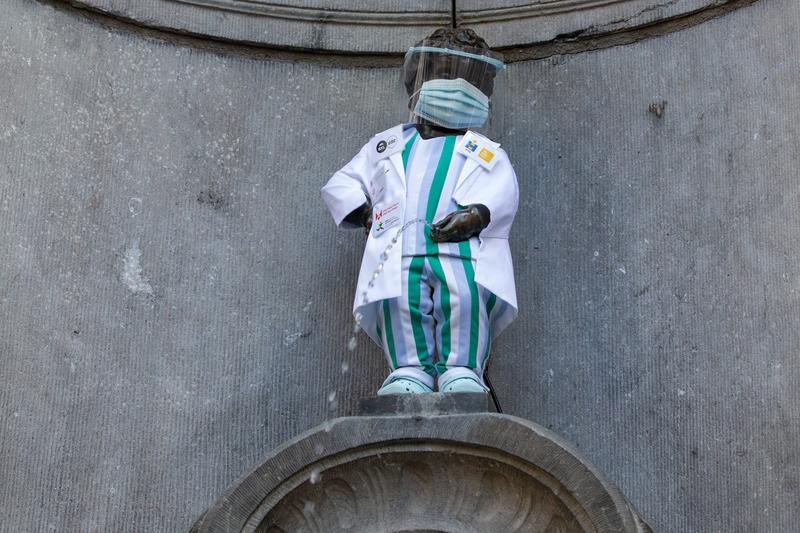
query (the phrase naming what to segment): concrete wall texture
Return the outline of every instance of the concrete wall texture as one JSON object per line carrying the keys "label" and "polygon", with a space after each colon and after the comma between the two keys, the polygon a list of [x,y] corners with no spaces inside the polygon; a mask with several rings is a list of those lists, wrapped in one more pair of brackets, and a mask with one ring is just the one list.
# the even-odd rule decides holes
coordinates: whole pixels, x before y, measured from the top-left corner
{"label": "concrete wall texture", "polygon": [[[363,338],[354,352],[348,352],[349,312],[363,236],[335,230],[317,190],[372,134],[395,123],[397,71],[247,57],[172,43],[31,0],[6,0],[0,24],[0,487],[0,531],[183,531],[227,487],[280,443],[330,417],[354,413],[358,399],[375,391],[386,371],[379,350]],[[512,240],[521,309],[520,319],[502,336],[493,356],[492,377],[506,412],[533,420],[566,437],[618,485],[657,532],[790,532],[800,523],[800,274],[798,161],[800,56],[800,4],[794,0],[762,0],[696,27],[625,46],[513,64],[508,69],[504,144],[519,172],[522,200]]]}

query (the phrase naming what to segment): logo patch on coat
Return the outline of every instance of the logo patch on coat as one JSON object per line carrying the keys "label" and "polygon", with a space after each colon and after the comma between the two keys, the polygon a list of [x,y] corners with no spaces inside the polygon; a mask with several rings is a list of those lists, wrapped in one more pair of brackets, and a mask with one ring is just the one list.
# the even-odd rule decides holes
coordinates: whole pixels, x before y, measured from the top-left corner
{"label": "logo patch on coat", "polygon": [[478,156],[482,159],[488,163],[493,159],[494,155],[494,153],[485,148],[484,148],[479,152]]}

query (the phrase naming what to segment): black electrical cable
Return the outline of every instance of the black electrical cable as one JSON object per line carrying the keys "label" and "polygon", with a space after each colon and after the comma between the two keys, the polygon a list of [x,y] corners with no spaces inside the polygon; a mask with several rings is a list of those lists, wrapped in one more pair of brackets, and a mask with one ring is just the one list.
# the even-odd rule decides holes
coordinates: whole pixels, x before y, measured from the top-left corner
{"label": "black electrical cable", "polygon": [[489,388],[490,394],[494,403],[497,413],[502,414],[503,412],[493,386],[492,385],[488,375],[488,370],[484,372],[484,380]]}

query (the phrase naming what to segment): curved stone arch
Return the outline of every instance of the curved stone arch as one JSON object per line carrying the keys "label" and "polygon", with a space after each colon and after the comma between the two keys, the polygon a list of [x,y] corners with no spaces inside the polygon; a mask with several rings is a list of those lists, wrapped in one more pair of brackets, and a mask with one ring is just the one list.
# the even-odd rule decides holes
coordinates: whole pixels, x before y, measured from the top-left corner
{"label": "curved stone arch", "polygon": [[477,533],[495,531],[644,532],[649,531],[622,494],[601,473],[554,434],[526,420],[503,415],[485,413],[435,416],[391,416],[350,417],[332,420],[300,436],[275,451],[224,494],[193,527],[195,532],[228,531],[281,533],[291,531],[470,531]]}
{"label": "curved stone arch", "polygon": [[[359,512],[347,512],[358,516],[358,528],[365,531],[384,531],[389,523],[402,531],[433,527],[440,530],[466,531],[465,525],[473,521],[481,522],[492,531],[530,531],[535,520],[545,525],[562,520],[580,531],[596,531],[588,514],[558,480],[543,470],[499,450],[473,446],[461,446],[445,441],[415,441],[383,444],[356,449],[311,464],[288,479],[262,502],[249,519],[244,530],[257,530],[265,524],[276,525],[285,532],[310,529],[307,524],[326,521],[341,522],[338,513],[325,514],[315,512],[321,505],[313,505],[299,516],[295,511],[307,502],[325,502],[330,489],[350,496],[337,510],[358,508]],[[361,489],[379,486],[384,489],[390,485],[405,505],[393,508],[375,499],[383,490],[371,492]],[[451,468],[461,466],[455,490],[446,493]],[[420,516],[428,517],[432,522],[419,524]],[[322,529],[328,531],[336,528],[335,522]],[[505,488],[504,497],[495,489]],[[359,497],[366,501],[357,506]],[[404,511],[390,516],[390,511]],[[438,509],[442,504],[447,512]]]}
{"label": "curved stone arch", "polygon": [[[330,0],[65,0],[71,4],[96,11],[146,27],[219,40],[289,50],[353,54],[401,54],[412,43],[439,27],[449,25],[452,19],[450,0],[431,0],[421,9],[409,11],[407,2],[396,0],[347,0],[335,2]],[[458,0],[457,22],[475,28],[479,33],[489,36],[489,42],[494,48],[513,50],[558,41],[616,36],[613,44],[619,44],[618,35],[667,21],[711,11],[734,9],[758,0]]]}

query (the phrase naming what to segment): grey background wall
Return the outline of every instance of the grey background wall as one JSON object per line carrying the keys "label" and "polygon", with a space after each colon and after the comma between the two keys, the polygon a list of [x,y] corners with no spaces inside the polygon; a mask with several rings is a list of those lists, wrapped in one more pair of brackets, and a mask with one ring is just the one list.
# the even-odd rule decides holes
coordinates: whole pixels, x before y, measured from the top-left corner
{"label": "grey background wall", "polygon": [[[386,371],[379,351],[364,339],[349,353],[349,311],[363,237],[334,229],[317,190],[371,135],[394,124],[397,71],[250,58],[166,42],[27,0],[6,0],[0,26],[0,308],[0,529],[4,531],[180,531],[271,448],[326,419],[353,413],[359,397],[373,393]],[[623,47],[512,64],[507,71],[505,134],[502,139],[520,175],[522,200],[512,240],[521,309],[520,318],[501,339],[493,358],[492,378],[507,412],[542,424],[567,438],[618,484],[657,532],[795,531],[800,520],[800,391],[800,279],[797,88],[800,74],[799,4],[793,0],[765,0],[696,27]],[[660,119],[649,107],[666,102]]]}

